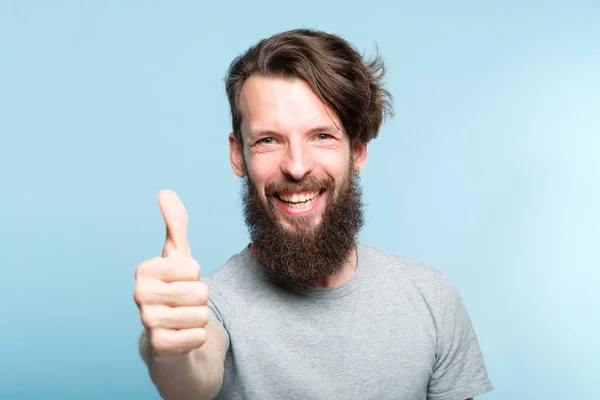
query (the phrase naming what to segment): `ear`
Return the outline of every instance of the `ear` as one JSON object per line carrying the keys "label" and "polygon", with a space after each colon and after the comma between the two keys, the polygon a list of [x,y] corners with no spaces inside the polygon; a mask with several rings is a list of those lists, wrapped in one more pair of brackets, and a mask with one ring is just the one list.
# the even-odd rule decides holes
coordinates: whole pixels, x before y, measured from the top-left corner
{"label": "ear", "polygon": [[239,143],[236,138],[233,132],[229,136],[229,140],[230,160],[232,168],[234,172],[237,176],[241,178],[245,176],[246,172],[244,167],[243,144]]}
{"label": "ear", "polygon": [[355,172],[360,172],[365,164],[367,159],[367,144],[360,141],[361,140],[356,140],[353,146],[353,164]]}

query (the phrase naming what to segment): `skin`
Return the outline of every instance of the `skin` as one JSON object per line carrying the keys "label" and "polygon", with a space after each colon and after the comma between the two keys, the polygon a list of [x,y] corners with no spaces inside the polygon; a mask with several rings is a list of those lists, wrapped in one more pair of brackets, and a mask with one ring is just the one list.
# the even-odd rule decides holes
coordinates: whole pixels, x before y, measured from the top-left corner
{"label": "skin", "polygon": [[172,399],[188,399],[191,393],[195,398],[208,399],[215,396],[222,384],[226,342],[226,338],[220,327],[209,321],[208,296],[208,288],[201,280],[201,268],[197,261],[192,258],[187,238],[187,213],[183,204],[173,191],[164,190],[159,193],[158,202],[166,227],[166,237],[161,257],[156,257],[142,262],[135,270],[136,283],[134,290],[134,300],[139,308],[144,330],[140,338],[140,354],[148,368],[150,376],[162,397]]}
{"label": "skin", "polygon": [[[185,399],[191,396],[202,399],[214,397],[222,385],[226,338],[221,328],[210,322],[207,305],[208,289],[201,279],[201,267],[193,257],[187,240],[187,213],[183,204],[174,192],[165,189],[157,197],[166,228],[166,237],[162,256],[145,261],[136,268],[135,301],[139,308],[144,330],[140,340],[140,352],[148,367],[152,380],[164,398]],[[337,187],[352,170],[348,170],[353,145],[353,168],[359,172],[366,162],[367,146],[359,142],[351,143],[337,115],[322,103],[306,83],[298,80],[287,80],[252,76],[246,83],[241,99],[243,114],[242,132],[245,143],[238,143],[233,134],[229,136],[231,166],[238,177],[245,177],[247,173],[256,186],[264,203],[272,202],[276,205],[278,222],[287,229],[296,229],[290,222],[301,215],[308,216],[310,225],[317,228],[330,193],[325,192],[319,202],[308,210],[293,210],[265,194],[265,185],[270,182],[290,178],[297,180],[310,175],[332,177]],[[357,262],[355,254],[351,254],[341,271],[317,285],[327,287],[334,287],[348,281],[353,275]]]}
{"label": "skin", "polygon": [[[200,266],[191,256],[191,252],[187,239],[187,212],[176,194],[170,191],[162,191],[158,197],[159,205],[166,227],[166,238],[161,257],[153,258],[142,263],[136,269],[136,285],[134,291],[134,298],[140,310],[142,322],[149,334],[149,338],[156,355],[179,353],[184,353],[203,344],[206,339],[206,333],[203,328],[208,323],[209,313],[207,305],[208,288],[200,279]],[[173,349],[169,343],[179,343],[179,349]]]}
{"label": "skin", "polygon": [[[295,229],[290,221],[299,216],[309,217],[309,223],[313,228],[319,225],[327,200],[332,195],[328,190],[324,192],[308,211],[289,208],[275,196],[266,196],[265,187],[269,182],[290,179],[299,180],[310,175],[318,177],[330,176],[338,187],[351,171],[348,167],[353,146],[353,168],[357,171],[361,170],[367,160],[367,146],[359,142],[351,143],[337,114],[324,104],[305,81],[258,76],[252,76],[247,81],[242,92],[240,102],[243,115],[241,129],[244,143],[239,143],[232,132],[229,137],[231,166],[238,177],[244,177],[248,174],[258,191],[264,204],[273,203],[277,212],[277,221],[287,229]],[[351,279],[357,264],[356,255],[353,251],[341,271],[322,282],[317,282],[316,286],[329,287],[337,286]],[[250,250],[256,258],[260,259],[251,245]]]}

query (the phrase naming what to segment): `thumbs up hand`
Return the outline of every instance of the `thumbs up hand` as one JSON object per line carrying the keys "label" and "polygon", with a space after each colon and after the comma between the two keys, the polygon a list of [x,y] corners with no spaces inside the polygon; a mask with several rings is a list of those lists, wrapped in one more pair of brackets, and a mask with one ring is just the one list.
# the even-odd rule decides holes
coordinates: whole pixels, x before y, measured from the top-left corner
{"label": "thumbs up hand", "polygon": [[202,346],[207,341],[205,326],[209,322],[208,297],[208,288],[200,279],[200,265],[192,258],[187,238],[187,230],[188,220],[185,208],[178,196],[172,191],[164,190],[159,193],[158,201],[166,226],[166,238],[161,257],[154,258],[143,262],[136,269],[136,283],[134,291],[134,299],[140,311],[142,322],[148,332],[151,348],[156,356],[180,355]]}

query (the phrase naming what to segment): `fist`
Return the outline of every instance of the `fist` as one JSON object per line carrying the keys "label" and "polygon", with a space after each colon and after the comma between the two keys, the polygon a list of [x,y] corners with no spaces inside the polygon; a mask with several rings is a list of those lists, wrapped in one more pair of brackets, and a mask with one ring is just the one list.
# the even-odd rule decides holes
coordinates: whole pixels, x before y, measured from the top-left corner
{"label": "fist", "polygon": [[166,238],[162,256],[142,262],[136,269],[135,275],[136,281],[134,292],[134,298],[140,312],[142,322],[149,335],[149,340],[153,353],[160,356],[184,354],[203,345],[207,339],[204,327],[209,322],[208,297],[208,288],[200,279],[201,266],[192,258],[187,239],[187,214],[183,205],[175,193],[170,191],[162,191],[157,199],[166,225]]}

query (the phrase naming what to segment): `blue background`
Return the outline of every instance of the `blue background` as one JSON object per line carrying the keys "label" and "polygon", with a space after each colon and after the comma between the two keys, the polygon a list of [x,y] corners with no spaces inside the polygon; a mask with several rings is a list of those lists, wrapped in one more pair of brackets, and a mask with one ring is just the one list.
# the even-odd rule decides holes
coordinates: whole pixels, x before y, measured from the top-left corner
{"label": "blue background", "polygon": [[388,86],[395,98],[396,117],[384,125],[379,138],[372,143],[363,177],[367,223],[360,240],[382,249],[426,262],[447,274],[460,288],[475,326],[495,390],[483,399],[598,399],[600,306],[597,250],[600,242],[600,2],[481,2],[333,1],[305,0],[301,2],[86,1],[2,1],[0,10],[0,399],[158,399],[136,350],[141,324],[133,299],[134,269],[141,261],[160,254],[165,232],[155,197],[162,187],[177,190],[189,210],[191,246],[206,275],[217,268],[249,241],[240,208],[240,183],[229,166],[227,136],[231,128],[222,79],[232,58],[263,37],[289,28],[314,27],[342,35],[369,55],[376,43],[389,69]]}

